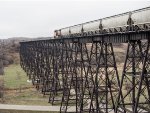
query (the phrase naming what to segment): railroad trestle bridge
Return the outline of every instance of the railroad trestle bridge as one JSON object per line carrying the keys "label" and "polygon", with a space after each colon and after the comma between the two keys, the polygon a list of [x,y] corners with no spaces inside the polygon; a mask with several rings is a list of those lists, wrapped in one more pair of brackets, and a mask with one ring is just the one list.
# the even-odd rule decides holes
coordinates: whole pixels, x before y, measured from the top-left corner
{"label": "railroad trestle bridge", "polygon": [[[69,27],[69,34],[65,35],[61,31],[61,33],[56,32],[56,36],[55,39],[21,42],[20,51],[20,64],[34,84],[38,90],[42,91],[43,95],[49,95],[49,101],[52,105],[59,104],[60,106],[60,113],[66,113],[71,110],[77,113],[150,113],[150,32],[148,27],[149,23],[145,23],[141,25],[133,25],[132,18],[131,12],[127,14],[129,14],[129,18],[126,23],[130,23],[126,27],[126,31],[116,31],[112,32],[112,28],[107,31],[103,29],[99,29],[99,33],[95,32],[85,32],[82,24],[82,33],[71,34],[71,30]],[[122,74],[118,73],[117,64],[115,57],[115,53],[113,49],[113,43],[127,43],[128,45],[126,49],[125,59]],[[145,11],[150,12],[148,7]],[[103,26],[102,20],[100,25]],[[135,11],[136,14],[139,11]],[[134,16],[134,11],[132,13]]]}

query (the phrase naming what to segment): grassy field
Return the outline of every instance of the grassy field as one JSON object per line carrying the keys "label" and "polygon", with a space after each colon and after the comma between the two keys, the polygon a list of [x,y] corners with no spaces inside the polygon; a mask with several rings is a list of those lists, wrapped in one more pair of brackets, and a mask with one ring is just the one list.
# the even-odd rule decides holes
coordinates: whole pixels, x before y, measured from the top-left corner
{"label": "grassy field", "polygon": [[35,89],[35,87],[33,87],[32,83],[29,83],[27,82],[28,78],[25,73],[21,68],[19,64],[14,64],[5,68],[5,75],[0,77],[0,80],[4,80],[4,85],[5,89],[4,92],[4,97],[2,102],[1,103],[9,104],[26,105],[51,105],[48,102],[48,96],[43,96],[43,94]]}
{"label": "grassy field", "polygon": [[6,84],[4,84],[6,89],[16,89],[20,87],[20,86],[25,87],[32,87],[32,84],[27,82],[28,78],[26,75],[26,74],[21,68],[19,64],[14,65],[16,64],[12,65],[11,65],[5,68],[4,83]]}

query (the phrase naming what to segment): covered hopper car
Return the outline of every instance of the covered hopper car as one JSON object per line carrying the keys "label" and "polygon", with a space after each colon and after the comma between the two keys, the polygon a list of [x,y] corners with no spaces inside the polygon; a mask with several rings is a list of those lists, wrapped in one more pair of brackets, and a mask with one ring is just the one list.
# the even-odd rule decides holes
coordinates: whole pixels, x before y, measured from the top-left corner
{"label": "covered hopper car", "polygon": [[92,21],[76,25],[64,28],[57,30],[54,31],[54,38],[66,38],[82,36],[98,35],[101,34],[116,33],[120,33],[134,31],[141,31],[150,30],[150,7],[147,7],[145,8],[133,11],[128,12],[121,14],[108,17],[97,20]]}

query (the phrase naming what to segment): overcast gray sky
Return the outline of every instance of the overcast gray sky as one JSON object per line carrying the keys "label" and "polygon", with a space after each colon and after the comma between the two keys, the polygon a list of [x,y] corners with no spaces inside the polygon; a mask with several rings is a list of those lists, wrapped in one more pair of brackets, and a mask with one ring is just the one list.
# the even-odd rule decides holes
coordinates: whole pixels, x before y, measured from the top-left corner
{"label": "overcast gray sky", "polygon": [[150,5],[150,1],[144,0],[139,1],[123,0],[103,0],[105,1],[99,0],[52,0],[48,1],[40,0],[42,1],[30,0],[20,0],[16,1],[14,0],[8,1],[10,0],[3,0],[5,1],[0,1],[0,38],[21,37],[48,37],[53,36],[53,31],[60,28],[65,27],[76,24],[101,18],[114,15],[116,14],[123,13],[128,11],[146,7]]}

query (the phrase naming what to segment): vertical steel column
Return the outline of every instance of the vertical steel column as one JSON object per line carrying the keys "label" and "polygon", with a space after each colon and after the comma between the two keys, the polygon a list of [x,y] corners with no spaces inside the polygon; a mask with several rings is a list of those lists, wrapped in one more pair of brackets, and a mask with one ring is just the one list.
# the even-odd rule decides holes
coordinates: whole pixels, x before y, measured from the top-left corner
{"label": "vertical steel column", "polygon": [[[68,69],[70,70],[66,69],[68,74],[66,78],[66,82],[64,82],[64,88],[62,100],[60,111],[61,113],[65,113],[69,111],[70,110],[69,108],[73,109],[75,112],[79,112],[80,110],[79,103],[80,105],[79,101],[81,97],[81,93],[82,85],[81,85],[83,80],[82,75],[83,77],[83,70],[81,56],[82,48],[82,44],[78,42],[74,42],[72,43],[68,43],[68,47],[70,47],[66,49],[70,50],[66,53],[68,54],[68,52],[70,52],[69,55],[66,55],[67,57],[69,56],[69,63],[66,65],[70,66],[66,68],[70,68]],[[73,106],[73,107],[70,106],[74,105]],[[71,53],[70,51],[71,49]]]}
{"label": "vertical steel column", "polygon": [[51,75],[51,64],[50,60],[51,56],[50,53],[52,49],[50,46],[51,43],[48,41],[46,41],[45,44],[45,56],[44,54],[45,58],[45,65],[44,69],[45,71],[43,79],[43,83],[42,90],[43,95],[49,95],[50,89],[50,84],[51,80],[49,80],[49,79]]}
{"label": "vertical steel column", "polygon": [[[141,66],[142,66],[143,59],[143,55],[142,50],[141,41],[132,41],[132,40],[128,42],[127,52],[126,55],[126,59],[124,65],[121,81],[120,87],[119,94],[117,101],[116,109],[115,113],[122,112],[120,113],[133,112],[135,108],[136,99],[138,97],[136,96],[138,88],[139,80],[139,76],[142,70]],[[140,104],[142,104],[141,102]]]}
{"label": "vertical steel column", "polygon": [[62,45],[64,45],[60,42],[56,42],[58,43],[54,43],[53,52],[53,72],[52,77],[53,75],[52,79],[53,79],[52,83],[52,87],[50,93],[49,102],[53,104],[52,105],[56,103],[57,105],[61,100],[59,97],[61,93],[62,95],[62,85],[61,81],[62,77],[61,67],[62,53]]}
{"label": "vertical steel column", "polygon": [[90,63],[91,63],[91,54],[92,54],[91,50],[93,46],[93,44],[89,43],[82,43],[81,58],[82,66],[83,70],[81,71],[83,71],[82,78],[82,82],[80,83],[81,85],[81,94],[79,103],[80,109],[80,113],[84,113],[89,112],[89,101],[91,98],[91,90],[93,86],[93,82],[94,83],[91,71],[91,67],[92,67]]}
{"label": "vertical steel column", "polygon": [[[150,112],[150,41],[148,38],[146,50],[144,52],[144,56],[143,60],[142,71],[139,78],[139,82],[137,92],[137,97],[135,103],[134,113],[142,112],[142,111],[146,112]],[[143,104],[139,104],[141,103],[141,100]],[[142,109],[144,110],[141,110]]]}
{"label": "vertical steel column", "polygon": [[[115,100],[118,92],[119,78],[116,63],[113,48],[111,43],[101,42],[100,41],[98,46],[97,44],[96,47],[96,53],[95,57],[96,61],[95,73],[94,78],[95,76],[94,84],[91,101],[90,110],[89,112],[93,113],[94,112],[99,113],[103,112],[107,113],[111,112],[115,110]],[[99,46],[99,49],[98,47]]]}
{"label": "vertical steel column", "polygon": [[65,53],[64,63],[65,67],[64,65],[63,84],[64,82],[63,87],[63,93],[61,105],[60,109],[60,113],[65,113],[67,112],[69,107],[71,107],[68,105],[73,104],[73,105],[76,103],[71,102],[75,100],[75,98],[74,100],[75,95],[71,93],[73,92],[74,93],[73,80],[74,72],[73,74],[74,62],[74,49],[75,45],[74,43],[70,43],[66,42],[65,45],[65,49],[64,47]]}
{"label": "vertical steel column", "polygon": [[91,68],[91,73],[90,71],[93,81],[92,83],[93,87],[91,89],[91,96],[89,112],[90,113],[96,112],[97,113],[101,113],[100,105],[99,100],[99,95],[98,97],[99,93],[99,86],[100,84],[98,76],[99,71],[98,68],[99,68],[98,66],[100,62],[99,63],[99,59],[101,48],[101,42],[94,42],[93,44],[92,42],[91,54],[90,58],[91,58],[90,62]]}

